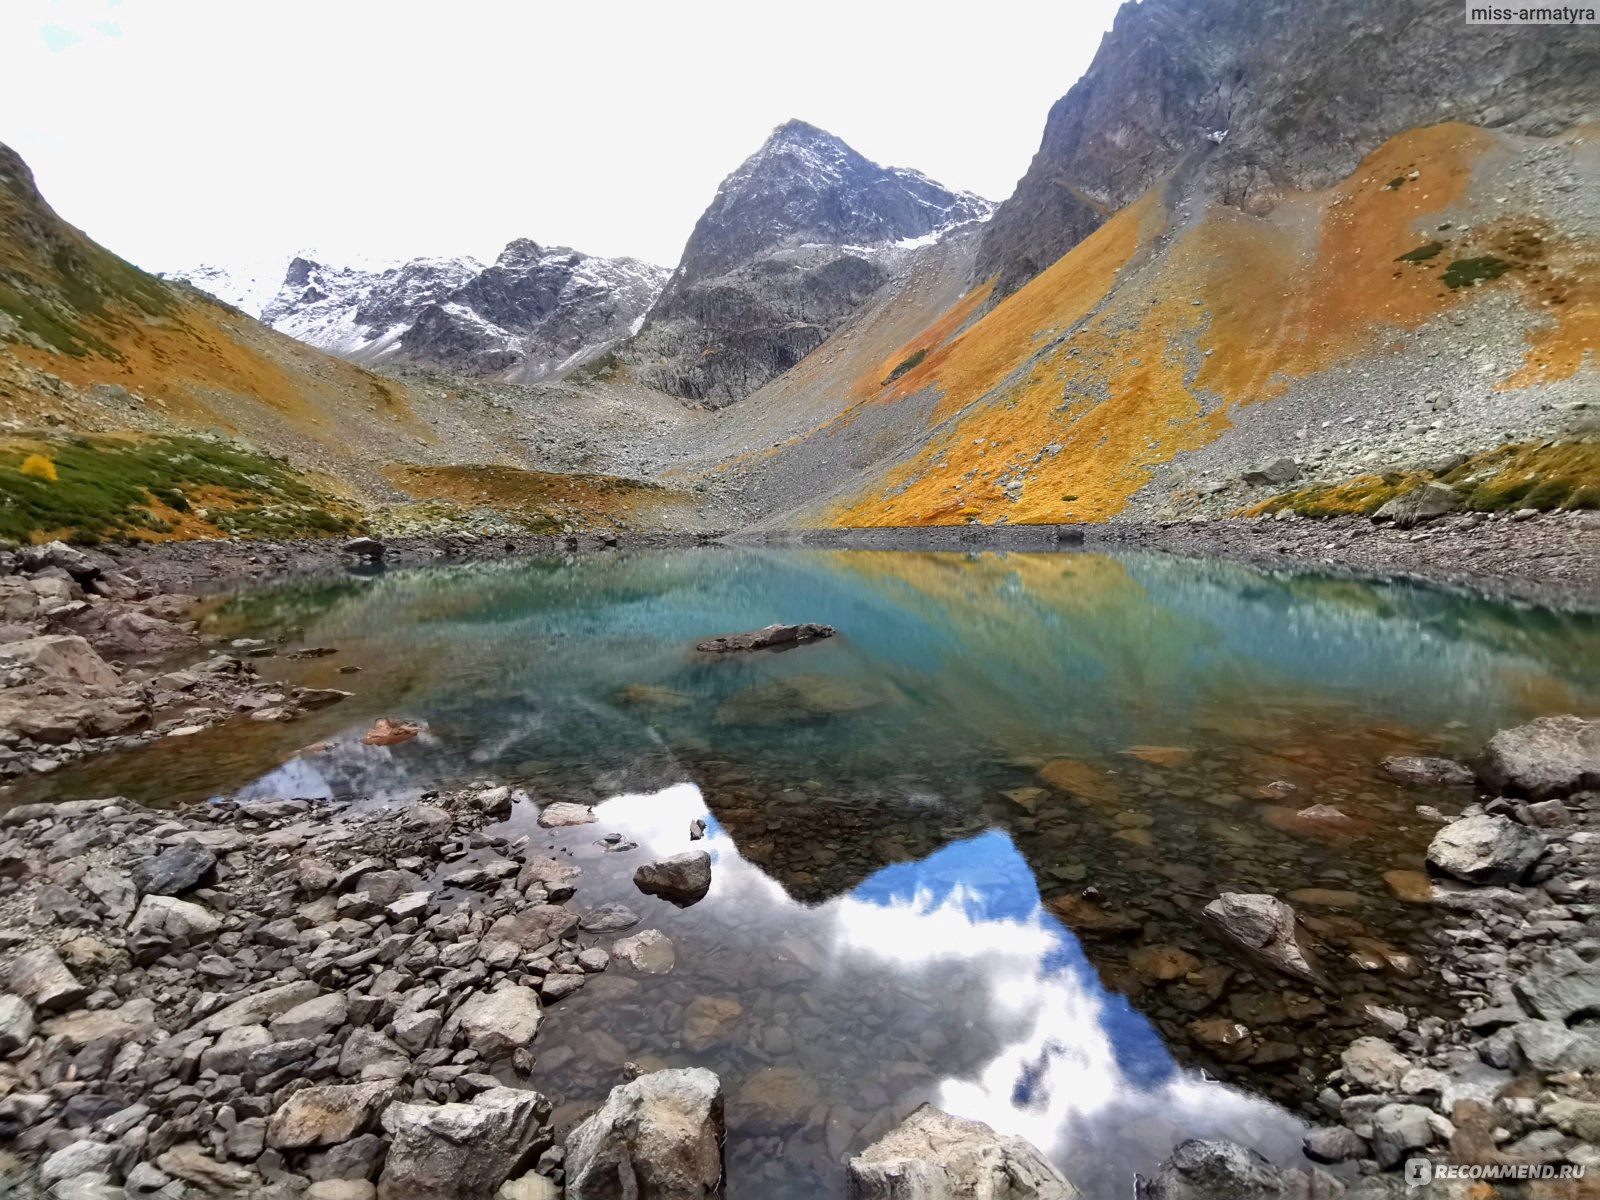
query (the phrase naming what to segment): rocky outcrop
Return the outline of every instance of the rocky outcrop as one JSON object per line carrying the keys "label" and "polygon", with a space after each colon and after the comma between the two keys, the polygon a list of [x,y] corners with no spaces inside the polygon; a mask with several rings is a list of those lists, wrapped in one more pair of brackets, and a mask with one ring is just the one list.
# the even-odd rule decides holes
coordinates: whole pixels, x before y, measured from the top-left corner
{"label": "rocky outcrop", "polygon": [[736,401],[799,362],[886,282],[906,269],[911,245],[987,217],[991,205],[974,195],[950,191],[919,173],[872,163],[834,136],[804,122],[792,120],[774,131],[762,148],[727,178],[693,230],[680,262],[649,315],[644,330],[624,353],[646,383],[714,408]]}
{"label": "rocky outcrop", "polygon": [[848,1164],[850,1200],[1079,1200],[1082,1194],[1029,1143],[1020,1137],[998,1135],[985,1123],[954,1117],[926,1103]]}
{"label": "rocky outcrop", "polygon": [[565,1145],[568,1200],[695,1200],[722,1195],[724,1122],[721,1084],[716,1074],[701,1068],[655,1071],[613,1089],[601,1109],[572,1132]]}
{"label": "rocky outcrop", "polygon": [[1136,1189],[1137,1200],[1311,1200],[1325,1196],[1330,1200],[1342,1191],[1328,1176],[1279,1169],[1257,1152],[1231,1142],[1192,1139],[1181,1143],[1160,1166],[1152,1180],[1139,1179]]}
{"label": "rocky outcrop", "polygon": [[994,213],[979,253],[977,277],[997,276],[1001,293],[1011,292],[1049,266],[1123,207],[1168,177],[1251,211],[1262,211],[1280,192],[1324,187],[1347,174],[1385,138],[1417,126],[1457,120],[1548,135],[1593,112],[1592,50],[1558,26],[1465,25],[1460,4],[1437,0],[1394,6],[1374,0],[1338,0],[1310,6],[1287,0],[1147,0],[1123,6],[1087,73],[1050,109],[1040,149],[1014,192]]}

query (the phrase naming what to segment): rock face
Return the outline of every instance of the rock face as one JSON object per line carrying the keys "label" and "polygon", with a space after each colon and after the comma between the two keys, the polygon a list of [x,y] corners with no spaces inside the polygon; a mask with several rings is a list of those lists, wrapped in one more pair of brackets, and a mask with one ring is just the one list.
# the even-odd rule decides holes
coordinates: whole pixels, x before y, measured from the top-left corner
{"label": "rock face", "polygon": [[551,1144],[545,1123],[551,1110],[548,1101],[537,1092],[496,1086],[480,1093],[468,1103],[431,1104],[393,1103],[382,1113],[382,1126],[392,1139],[378,1187],[379,1200],[469,1200],[489,1196]]}
{"label": "rock face", "polygon": [[1289,905],[1268,895],[1226,893],[1205,907],[1202,915],[1217,934],[1266,966],[1307,982],[1324,983],[1325,978],[1319,964],[1300,938],[1294,911]]}
{"label": "rock face", "polygon": [[999,1136],[986,1124],[954,1117],[925,1103],[898,1126],[848,1163],[849,1193],[853,1200],[1078,1200],[1081,1193],[1046,1161],[1031,1144],[1020,1138]]}
{"label": "rock face", "polygon": [[543,247],[525,238],[509,243],[494,264],[487,267],[469,258],[419,259],[375,269],[330,266],[298,257],[290,263],[281,288],[260,313],[262,321],[311,345],[357,361],[409,361],[524,382],[551,376],[603,353],[610,345],[634,332],[668,277],[666,269],[634,260],[593,257],[565,247]]}
{"label": "rock face", "polygon": [[601,1109],[571,1133],[566,1143],[567,1200],[697,1200],[722,1194],[723,1099],[719,1077],[703,1068],[656,1071],[613,1089]]}
{"label": "rock face", "polygon": [[1543,835],[1502,816],[1485,814],[1464,818],[1444,827],[1434,838],[1427,852],[1428,866],[1437,872],[1466,882],[1478,884],[1506,884],[1520,881],[1546,848]]}
{"label": "rock face", "polygon": [[739,399],[801,360],[902,266],[905,245],[987,217],[992,207],[978,196],[949,190],[917,172],[873,164],[834,136],[804,122],[792,120],[775,130],[761,149],[727,178],[693,230],[679,265],[649,315],[644,332],[626,351],[646,383],[717,408]]}
{"label": "rock face", "polygon": [[691,905],[704,898],[710,889],[712,876],[710,853],[701,850],[681,853],[653,863],[640,866],[633,875],[636,886],[645,893],[659,896],[681,906]]}
{"label": "rock face", "polygon": [[1545,134],[1569,126],[1587,110],[1592,63],[1585,48],[1556,27],[1466,26],[1459,5],[1440,0],[1395,6],[1372,0],[1341,0],[1310,6],[1287,0],[1149,0],[1122,8],[1088,71],[1050,111],[1039,150],[1011,198],[1002,204],[985,230],[975,277],[998,276],[1001,293],[1011,292],[1043,270],[1168,173],[1227,202],[1257,212],[1270,205],[1274,190],[1320,188],[1343,176],[1388,136],[1418,126],[1456,120]]}
{"label": "rock face", "polygon": [[1567,796],[1577,791],[1600,788],[1600,721],[1586,720],[1571,715],[1540,718],[1521,726],[1496,733],[1485,747],[1478,770],[1485,785],[1497,791],[1526,796],[1538,800]]}

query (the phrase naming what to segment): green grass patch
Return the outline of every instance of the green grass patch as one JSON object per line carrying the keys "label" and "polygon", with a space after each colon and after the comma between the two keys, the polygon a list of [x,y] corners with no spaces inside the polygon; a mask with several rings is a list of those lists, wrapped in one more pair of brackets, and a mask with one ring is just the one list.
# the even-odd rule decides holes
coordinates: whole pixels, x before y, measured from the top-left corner
{"label": "green grass patch", "polygon": [[[192,522],[191,534],[217,533],[241,537],[297,537],[353,533],[360,523],[339,502],[309,484],[282,461],[237,446],[196,437],[171,436],[137,441],[81,437],[11,446],[0,451],[0,537],[21,543],[64,534],[81,543],[174,533],[177,519]],[[36,468],[40,456],[50,461],[55,478],[48,478]]]}
{"label": "green grass patch", "polygon": [[927,353],[926,348],[920,348],[894,367],[883,382],[884,386],[891,384],[918,366],[925,360]]}
{"label": "green grass patch", "polygon": [[1430,241],[1397,257],[1395,261],[1416,263],[1425,262],[1437,256],[1444,248],[1444,243],[1436,241]]}
{"label": "green grass patch", "polygon": [[10,316],[23,331],[59,352],[75,357],[97,354],[119,361],[120,355],[108,343],[65,319],[54,307],[24,292],[0,282],[0,311]]}
{"label": "green grass patch", "polygon": [[1452,289],[1472,286],[1498,278],[1512,268],[1511,263],[1493,256],[1483,256],[1474,258],[1456,260],[1449,264],[1442,276],[1442,281]]}

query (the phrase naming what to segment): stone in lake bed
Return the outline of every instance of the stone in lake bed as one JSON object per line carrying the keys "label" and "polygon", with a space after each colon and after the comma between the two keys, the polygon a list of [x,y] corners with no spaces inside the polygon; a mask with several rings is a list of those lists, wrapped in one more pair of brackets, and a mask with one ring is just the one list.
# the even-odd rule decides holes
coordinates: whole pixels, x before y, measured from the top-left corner
{"label": "stone in lake bed", "polygon": [[702,849],[681,853],[653,863],[640,866],[634,874],[635,885],[644,893],[655,895],[683,907],[696,903],[708,893],[712,879],[710,854]]}
{"label": "stone in lake bed", "polygon": [[1420,756],[1391,756],[1382,761],[1381,766],[1385,774],[1398,782],[1419,787],[1437,787],[1470,786],[1474,781],[1474,774],[1467,766],[1450,759]]}
{"label": "stone in lake bed", "polygon": [[614,958],[645,974],[663,974],[671,971],[675,964],[675,947],[669,938],[659,930],[648,929],[630,937],[622,939],[612,945],[612,954]]}
{"label": "stone in lake bed", "polygon": [[760,727],[849,715],[869,709],[882,703],[885,696],[851,680],[819,674],[800,674],[759,683],[737,694],[717,707],[714,717],[717,724]]}
{"label": "stone in lake bed", "polygon": [[697,997],[685,1006],[682,1021],[682,1039],[686,1048],[698,1053],[725,1039],[728,1033],[736,1027],[743,1014],[743,1005],[732,997],[703,995]]}
{"label": "stone in lake bed", "polygon": [[1397,898],[1408,903],[1430,903],[1433,899],[1433,881],[1425,872],[1405,869],[1392,869],[1383,873],[1383,878]]}
{"label": "stone in lake bed", "polygon": [[361,744],[371,746],[390,746],[399,744],[415,739],[421,732],[421,725],[415,722],[385,718],[379,718],[371,730],[360,739]]}
{"label": "stone in lake bed", "polygon": [[833,637],[835,633],[833,627],[813,622],[791,625],[773,624],[752,632],[718,636],[699,642],[696,647],[698,651],[720,653],[749,651],[792,646],[800,643]]}
{"label": "stone in lake bed", "polygon": [[545,828],[561,828],[593,823],[597,820],[591,807],[570,802],[558,801],[545,806],[539,813],[536,823]]}
{"label": "stone in lake bed", "polygon": [[620,904],[606,904],[586,912],[579,918],[579,927],[586,932],[598,933],[617,932],[630,928],[639,922],[639,916],[630,909]]}

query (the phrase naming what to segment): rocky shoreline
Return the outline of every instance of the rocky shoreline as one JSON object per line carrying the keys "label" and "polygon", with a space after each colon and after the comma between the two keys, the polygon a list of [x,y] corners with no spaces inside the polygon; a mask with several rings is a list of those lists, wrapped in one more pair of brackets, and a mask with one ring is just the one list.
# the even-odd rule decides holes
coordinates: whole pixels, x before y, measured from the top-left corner
{"label": "rocky shoreline", "polygon": [[[620,1081],[600,1110],[558,1142],[539,1080],[539,1029],[549,1004],[579,1003],[595,975],[669,970],[672,940],[578,905],[582,868],[487,828],[532,799],[508,786],[483,783],[397,807],[295,800],[151,810],[114,797],[0,809],[0,938],[8,957],[0,1008],[0,1177],[17,1194],[94,1197],[231,1195],[346,1200],[446,1197],[683,1197],[721,1195],[724,1101],[718,1076],[702,1069],[662,1069]],[[1280,1168],[1231,1143],[1185,1141],[1139,1193],[1148,1200],[1217,1200],[1301,1196],[1372,1200],[1409,1194],[1397,1167],[1418,1154],[1443,1162],[1600,1170],[1600,904],[1600,724],[1548,717],[1496,736],[1475,768],[1485,798],[1442,826],[1429,852],[1429,898],[1459,918],[1441,946],[1440,977],[1464,1011],[1456,1021],[1377,1009],[1369,1015],[1384,1035],[1357,1038],[1317,1102],[1331,1123],[1307,1136],[1304,1168]],[[1027,1196],[1073,1198],[1078,1191],[1025,1142],[923,1106],[846,1165],[855,1197]],[[1273,897],[1224,895],[1206,911],[1217,938],[1268,970],[1315,981],[1317,948],[1288,905]],[[634,872],[640,895],[690,905],[706,893],[711,866],[688,826],[680,852]],[[1398,777],[1429,781],[1465,768],[1442,760],[1400,759],[1386,765]],[[594,820],[586,805],[558,802],[539,809],[538,826],[568,829]],[[1553,1179],[1491,1194],[1562,1200],[1584,1184]],[[1423,1194],[1473,1200],[1489,1195],[1463,1180]],[[989,1191],[996,1176],[1029,1186]]]}

